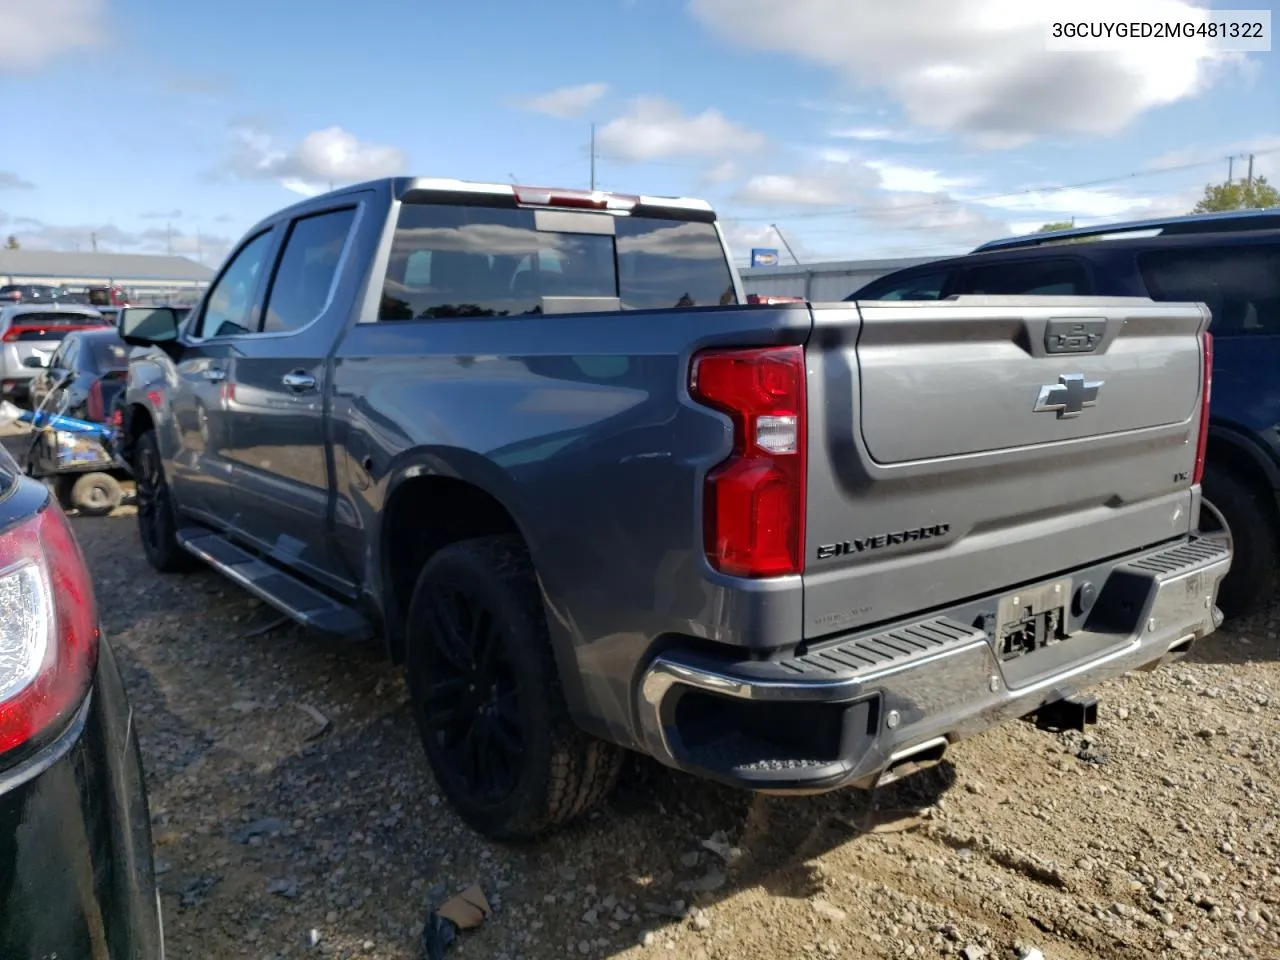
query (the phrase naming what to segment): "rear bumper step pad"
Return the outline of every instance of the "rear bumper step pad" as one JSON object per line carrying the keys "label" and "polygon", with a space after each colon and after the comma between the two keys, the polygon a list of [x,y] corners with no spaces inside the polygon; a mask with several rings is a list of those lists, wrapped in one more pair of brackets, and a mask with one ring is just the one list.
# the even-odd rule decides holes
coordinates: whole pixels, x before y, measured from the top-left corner
{"label": "rear bumper step pad", "polygon": [[[677,649],[664,652],[651,663],[639,681],[636,698],[641,739],[649,751],[663,763],[740,786],[772,792],[808,792],[848,785],[870,786],[903,755],[940,738],[952,743],[1007,720],[1027,715],[1101,681],[1181,655],[1190,642],[1211,633],[1217,625],[1214,601],[1219,582],[1229,568],[1230,550],[1219,540],[1191,538],[1116,562],[1110,569],[1103,596],[1121,595],[1124,602],[1098,614],[1108,632],[1081,631],[1059,645],[1088,651],[1085,659],[1063,660],[1061,648],[1051,656],[1029,653],[1022,663],[1048,663],[1050,669],[1033,673],[1018,661],[1000,662],[985,631],[945,613],[858,636],[835,639],[783,660],[725,661]],[[770,716],[751,733],[731,728],[716,734],[714,719],[705,721],[697,737],[686,738],[679,701],[689,693],[720,699],[727,727],[756,707]],[[831,725],[823,749],[800,749],[782,756],[768,729],[795,728],[786,711],[807,710],[804,724]],[[1116,622],[1115,609],[1125,610],[1123,625]],[[828,718],[812,711],[830,707]],[[705,707],[697,716],[714,717]]]}

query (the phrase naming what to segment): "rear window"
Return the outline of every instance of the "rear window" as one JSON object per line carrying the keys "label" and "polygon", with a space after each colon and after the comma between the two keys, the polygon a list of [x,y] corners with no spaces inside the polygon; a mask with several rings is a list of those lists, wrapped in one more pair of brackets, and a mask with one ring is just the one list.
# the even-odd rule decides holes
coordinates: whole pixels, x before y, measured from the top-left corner
{"label": "rear window", "polygon": [[714,224],[641,217],[616,217],[614,235],[538,230],[534,210],[407,203],[401,209],[384,286],[380,319],[395,320],[518,316],[542,313],[542,297],[584,297],[619,298],[623,310],[720,305],[736,302],[730,269]]}
{"label": "rear window", "polygon": [[1163,301],[1204,302],[1212,313],[1211,329],[1216,336],[1280,335],[1280,244],[1261,244],[1150,251],[1139,254],[1137,263],[1152,299]]}
{"label": "rear window", "polygon": [[1014,295],[1089,295],[1092,291],[1088,276],[1082,264],[1073,259],[1039,259],[1016,262],[999,262],[970,267],[966,272],[956,292],[961,294]]}
{"label": "rear window", "polygon": [[127,370],[128,364],[128,349],[122,341],[103,339],[87,339],[88,355],[89,366],[96,372],[106,372]]}

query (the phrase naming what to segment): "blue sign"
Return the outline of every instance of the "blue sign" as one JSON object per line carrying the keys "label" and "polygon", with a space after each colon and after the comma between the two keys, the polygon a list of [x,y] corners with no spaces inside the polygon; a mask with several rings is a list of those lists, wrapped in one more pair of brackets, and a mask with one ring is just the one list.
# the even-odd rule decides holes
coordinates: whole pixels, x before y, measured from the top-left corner
{"label": "blue sign", "polygon": [[751,267],[776,266],[779,262],[778,249],[762,248],[753,248],[751,251],[751,257],[750,261]]}

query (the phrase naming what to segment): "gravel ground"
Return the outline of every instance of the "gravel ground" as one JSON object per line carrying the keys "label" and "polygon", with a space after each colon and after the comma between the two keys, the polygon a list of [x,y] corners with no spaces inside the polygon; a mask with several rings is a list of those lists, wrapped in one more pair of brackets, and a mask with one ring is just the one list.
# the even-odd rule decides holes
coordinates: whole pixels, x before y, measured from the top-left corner
{"label": "gravel ground", "polygon": [[489,844],[463,826],[439,797],[416,738],[400,673],[371,649],[325,645],[284,626],[257,634],[275,615],[211,571],[170,578],[151,572],[139,551],[131,509],[105,519],[75,519],[75,527],[95,576],[103,620],[125,669],[147,766],[170,958],[419,957],[419,933],[430,904],[479,882],[495,909],[480,931],[464,934],[448,956],[490,958],[595,958],[1010,957],[1033,945],[1049,960],[1186,956],[1280,958],[1280,810],[1277,805],[1280,606],[1206,642],[1185,662],[1100,687],[1101,721],[1088,735],[1053,736],[1016,723],[960,745],[946,765],[870,798],[854,792],[795,799],[752,798],[635,760],[612,804],[586,822],[535,846],[509,848]]}

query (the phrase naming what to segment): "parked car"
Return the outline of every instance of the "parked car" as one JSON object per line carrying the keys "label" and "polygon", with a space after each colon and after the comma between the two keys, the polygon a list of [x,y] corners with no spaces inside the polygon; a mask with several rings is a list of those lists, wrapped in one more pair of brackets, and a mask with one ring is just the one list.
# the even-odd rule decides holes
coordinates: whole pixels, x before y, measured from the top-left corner
{"label": "parked car", "polygon": [[32,408],[43,405],[76,418],[97,423],[106,423],[117,396],[124,388],[127,377],[129,349],[113,327],[101,326],[69,332],[61,341],[43,366],[36,368],[29,389]]}
{"label": "parked car", "polygon": [[65,297],[67,293],[65,288],[58,285],[36,284],[7,284],[0,287],[0,306],[9,303],[47,303],[56,301]]}
{"label": "parked car", "polygon": [[19,404],[28,402],[30,382],[36,371],[46,364],[59,343],[69,332],[85,329],[100,329],[106,325],[102,317],[94,308],[49,304],[0,307],[0,400],[6,399]]}
{"label": "parked car", "polygon": [[[248,232],[183,324],[157,310],[145,335],[125,322],[121,335],[132,346],[124,434],[137,479],[139,533],[149,563],[164,572],[203,561],[314,631],[353,640],[379,635],[406,668],[415,717],[438,784],[468,823],[494,838],[526,837],[573,819],[609,794],[626,747],[741,788],[783,793],[878,785],[939,761],[952,741],[1023,715],[1051,728],[1089,724],[1097,706],[1079,693],[1099,680],[1177,657],[1216,627],[1214,595],[1231,558],[1225,541],[1195,535],[1209,370],[1204,306],[1083,298],[896,304],[746,304],[711,208],[700,201],[422,179],[389,179],[339,190],[272,215]],[[1097,342],[1053,345],[1076,328],[1064,310],[1101,334]]]}
{"label": "parked car", "polygon": [[150,823],[134,723],[115,659],[98,623],[92,581],[67,519],[41,483],[25,477],[5,450],[0,448],[0,675],[0,958],[102,958],[106,960],[160,960],[163,955],[161,920],[153,863]]}
{"label": "parked car", "polygon": [[914,267],[880,277],[849,296],[850,300],[924,300],[976,294],[1148,296],[1158,301],[1202,301],[1212,312],[1214,388],[1203,490],[1206,503],[1205,529],[1226,530],[1233,544],[1233,565],[1220,590],[1219,605],[1229,618],[1255,611],[1274,588],[1280,546],[1280,387],[1274,373],[1280,369],[1280,210],[1150,220],[1039,234],[991,242],[968,255]]}

